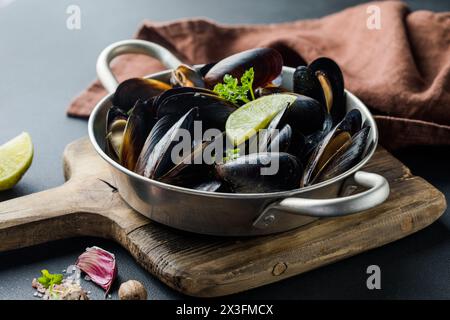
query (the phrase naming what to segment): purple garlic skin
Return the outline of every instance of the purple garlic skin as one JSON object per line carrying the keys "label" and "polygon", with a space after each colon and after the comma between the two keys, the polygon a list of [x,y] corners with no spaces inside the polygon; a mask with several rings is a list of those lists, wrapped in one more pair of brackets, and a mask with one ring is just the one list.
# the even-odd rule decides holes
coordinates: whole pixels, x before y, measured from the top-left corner
{"label": "purple garlic skin", "polygon": [[84,253],[80,255],[76,263],[79,268],[90,277],[92,281],[101,287],[105,290],[106,294],[109,292],[112,285],[117,275],[117,267],[115,258],[114,254],[111,253],[103,249],[94,246],[86,249]]}

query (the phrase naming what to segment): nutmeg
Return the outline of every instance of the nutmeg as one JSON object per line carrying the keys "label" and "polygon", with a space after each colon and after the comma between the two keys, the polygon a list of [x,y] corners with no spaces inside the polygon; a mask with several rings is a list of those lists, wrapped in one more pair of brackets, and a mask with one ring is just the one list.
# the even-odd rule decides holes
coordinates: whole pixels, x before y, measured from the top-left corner
{"label": "nutmeg", "polygon": [[121,284],[118,293],[120,301],[121,300],[147,300],[147,292],[145,288],[139,281],[134,280],[130,280]]}

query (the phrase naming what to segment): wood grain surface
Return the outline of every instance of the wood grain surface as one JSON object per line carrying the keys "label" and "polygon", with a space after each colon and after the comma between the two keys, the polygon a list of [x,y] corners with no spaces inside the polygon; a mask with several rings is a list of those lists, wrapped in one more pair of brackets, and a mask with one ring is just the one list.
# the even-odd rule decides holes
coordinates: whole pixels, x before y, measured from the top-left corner
{"label": "wood grain surface", "polygon": [[402,238],[423,228],[435,221],[446,209],[446,199],[437,189],[421,178],[414,176],[404,165],[380,147],[364,170],[381,174],[388,179],[392,192],[385,203],[371,210],[346,217],[322,219],[294,230],[274,235],[246,238],[226,238],[198,235],[172,229],[153,222],[135,212],[123,202],[114,186],[107,165],[94,151],[86,137],[69,144],[64,153],[64,171],[67,182],[60,187],[0,203],[0,252],[76,236],[98,236],[115,240],[128,250],[142,266],[172,288],[188,295],[205,297],[222,296],[250,289],[296,275]]}

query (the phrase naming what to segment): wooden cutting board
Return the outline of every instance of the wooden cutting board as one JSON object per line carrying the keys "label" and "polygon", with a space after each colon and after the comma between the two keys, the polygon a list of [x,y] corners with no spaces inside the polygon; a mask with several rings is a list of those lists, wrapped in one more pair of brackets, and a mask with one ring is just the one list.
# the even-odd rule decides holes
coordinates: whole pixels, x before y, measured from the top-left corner
{"label": "wooden cutting board", "polygon": [[226,238],[197,235],[175,230],[150,221],[134,211],[124,203],[115,189],[106,163],[95,152],[86,137],[68,145],[64,153],[64,171],[67,182],[60,187],[0,203],[0,251],[4,251],[75,236],[96,236],[114,239],[129,251],[141,265],[169,286],[187,295],[207,297],[227,295],[281,280],[385,244],[404,237],[421,229],[435,221],[445,210],[446,203],[444,195],[423,179],[412,175],[404,165],[380,147],[364,170],[378,173],[388,178],[392,193],[385,203],[374,209],[347,217],[322,219],[294,230],[279,234],[249,238]]}

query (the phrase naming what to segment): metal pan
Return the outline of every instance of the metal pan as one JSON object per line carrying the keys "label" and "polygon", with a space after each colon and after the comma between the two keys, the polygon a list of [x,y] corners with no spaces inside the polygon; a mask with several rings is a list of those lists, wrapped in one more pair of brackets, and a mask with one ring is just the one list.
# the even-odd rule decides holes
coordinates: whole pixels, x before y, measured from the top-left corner
{"label": "metal pan", "polygon": [[[166,49],[156,44],[140,40],[127,40],[112,44],[103,50],[97,61],[97,73],[101,82],[110,93],[97,104],[89,120],[89,137],[96,151],[110,166],[115,185],[123,199],[135,210],[155,221],[179,229],[204,234],[227,236],[248,236],[275,233],[299,227],[320,218],[336,217],[357,213],[374,207],[385,201],[389,194],[389,185],[385,178],[377,174],[359,171],[373,155],[378,141],[378,132],[375,121],[366,106],[356,96],[346,91],[346,110],[359,109],[372,128],[369,138],[371,142],[364,158],[350,170],[334,178],[309,187],[281,192],[258,194],[236,194],[199,191],[170,185],[146,178],[124,168],[109,157],[105,152],[105,128],[106,112],[110,108],[112,95],[118,84],[109,66],[112,59],[120,54],[137,53],[150,55],[160,60],[169,70],[148,76],[148,77],[167,81],[171,70],[182,63]],[[283,87],[291,90],[293,68],[283,67]],[[357,185],[366,188],[362,193],[344,196],[349,185]]]}

